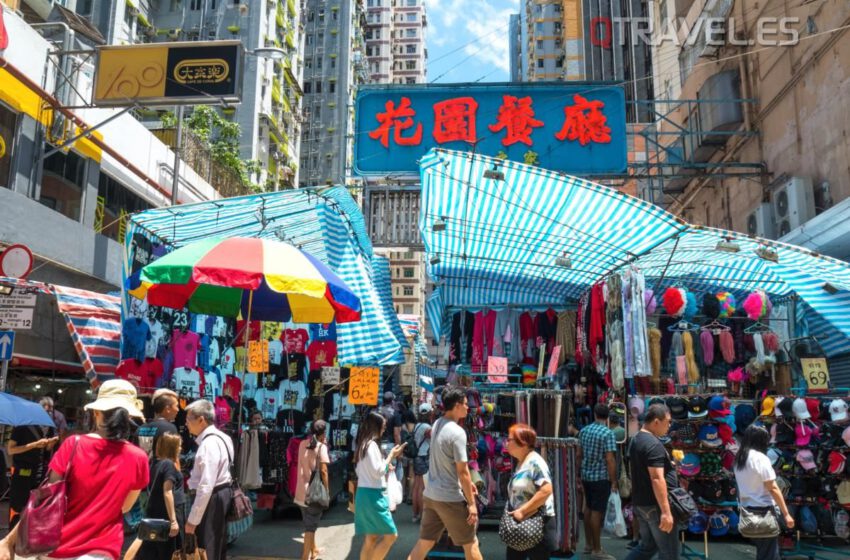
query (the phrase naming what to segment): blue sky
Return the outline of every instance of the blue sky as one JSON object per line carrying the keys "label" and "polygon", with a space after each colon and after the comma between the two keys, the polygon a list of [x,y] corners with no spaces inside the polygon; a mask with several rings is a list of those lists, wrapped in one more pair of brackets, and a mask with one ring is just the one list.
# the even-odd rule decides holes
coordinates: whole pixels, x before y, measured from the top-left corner
{"label": "blue sky", "polygon": [[427,82],[445,83],[482,81],[487,82],[509,82],[508,41],[508,16],[519,11],[519,0],[425,0],[428,22],[426,37],[428,51]]}

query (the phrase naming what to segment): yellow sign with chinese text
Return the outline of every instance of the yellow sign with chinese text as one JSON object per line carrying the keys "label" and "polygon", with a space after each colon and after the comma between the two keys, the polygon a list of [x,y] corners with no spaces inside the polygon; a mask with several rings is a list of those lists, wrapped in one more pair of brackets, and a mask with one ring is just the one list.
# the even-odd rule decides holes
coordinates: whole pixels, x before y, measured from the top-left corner
{"label": "yellow sign with chinese text", "polygon": [[252,373],[261,373],[269,371],[269,346],[267,340],[260,340],[258,341],[250,341],[248,349],[248,371]]}
{"label": "yellow sign with chinese text", "polygon": [[809,392],[816,393],[828,392],[829,388],[829,373],[826,358],[800,358],[803,375],[807,383]]}

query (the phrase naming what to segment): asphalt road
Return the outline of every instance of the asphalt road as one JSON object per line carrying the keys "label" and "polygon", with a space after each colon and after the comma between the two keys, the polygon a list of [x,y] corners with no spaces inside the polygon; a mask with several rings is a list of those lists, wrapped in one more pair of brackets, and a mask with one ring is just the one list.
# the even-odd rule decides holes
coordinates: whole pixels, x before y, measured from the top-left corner
{"label": "asphalt road", "polygon": [[[238,560],[299,559],[301,554],[302,538],[300,514],[294,511],[280,519],[271,519],[268,512],[258,512],[253,528],[233,544],[227,556]],[[317,534],[318,545],[324,549],[323,560],[358,560],[362,540],[354,536],[353,516],[342,504],[334,507],[326,513]],[[399,532],[399,537],[389,555],[388,560],[404,560],[418,538],[418,525],[411,522],[410,506],[402,505],[394,516]],[[725,537],[711,540],[709,544],[709,559],[735,560],[753,559],[755,549],[739,538]],[[499,539],[496,527],[486,527],[479,531],[482,554],[486,560],[504,559],[504,546]],[[834,539],[827,544],[831,552],[816,552],[822,560],[850,560],[850,546],[837,546],[843,544]],[[603,547],[619,560],[627,555],[626,540],[603,536]],[[703,541],[692,540],[687,543],[696,551],[702,552]],[[808,558],[806,554],[801,555],[792,557]],[[580,541],[579,551],[584,547]],[[583,556],[579,554],[574,557],[579,559]]]}

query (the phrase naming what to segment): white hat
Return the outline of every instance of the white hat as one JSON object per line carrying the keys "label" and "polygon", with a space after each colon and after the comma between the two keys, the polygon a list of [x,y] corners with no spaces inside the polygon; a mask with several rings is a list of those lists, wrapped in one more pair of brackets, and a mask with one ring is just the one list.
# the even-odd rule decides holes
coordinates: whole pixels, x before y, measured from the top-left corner
{"label": "white hat", "polygon": [[808,410],[805,399],[798,398],[793,401],[792,410],[795,416],[799,420],[806,420],[811,418],[811,415]]}
{"label": "white hat", "polygon": [[847,420],[848,416],[848,403],[842,399],[835,399],[830,403],[829,410],[832,422],[838,422]]}
{"label": "white hat", "polygon": [[112,379],[104,382],[99,388],[97,399],[93,402],[84,406],[85,410],[94,410],[103,412],[119,408],[123,408],[132,416],[140,419],[144,419],[142,402],[137,399],[137,393],[135,387],[127,381],[122,379]]}
{"label": "white hat", "polygon": [[777,396],[774,400],[774,413],[777,418],[782,417],[782,413],[781,410],[778,405],[785,397],[781,396]]}
{"label": "white hat", "polygon": [[418,410],[419,414],[428,414],[432,412],[432,406],[428,403],[423,403],[419,405]]}

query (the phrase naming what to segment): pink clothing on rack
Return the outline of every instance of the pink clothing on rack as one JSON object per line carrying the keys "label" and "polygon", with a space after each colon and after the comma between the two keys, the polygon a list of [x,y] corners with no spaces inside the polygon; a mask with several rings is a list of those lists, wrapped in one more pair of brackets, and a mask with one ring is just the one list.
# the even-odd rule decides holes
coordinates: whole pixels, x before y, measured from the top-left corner
{"label": "pink clothing on rack", "polygon": [[536,312],[533,316],[531,312],[526,312],[520,315],[519,321],[520,333],[521,353],[524,358],[531,357],[532,350],[536,343],[537,332],[536,317]]}
{"label": "pink clothing on rack", "polygon": [[473,366],[482,366],[486,365],[488,356],[492,354],[492,350],[491,346],[493,341],[497,314],[495,310],[487,310],[475,313],[472,348],[473,348],[472,358],[471,362]]}
{"label": "pink clothing on rack", "polygon": [[600,355],[599,348],[605,344],[605,335],[604,331],[605,319],[604,282],[599,282],[591,288],[591,297],[589,305],[590,321],[589,333],[587,333],[588,341],[588,346],[591,356],[592,364],[595,366]]}
{"label": "pink clothing on rack", "polygon": [[302,439],[304,438],[292,437],[289,441],[287,448],[286,455],[287,464],[289,468],[289,475],[287,488],[290,495],[295,498],[298,481],[298,455],[300,443],[305,440]]}

